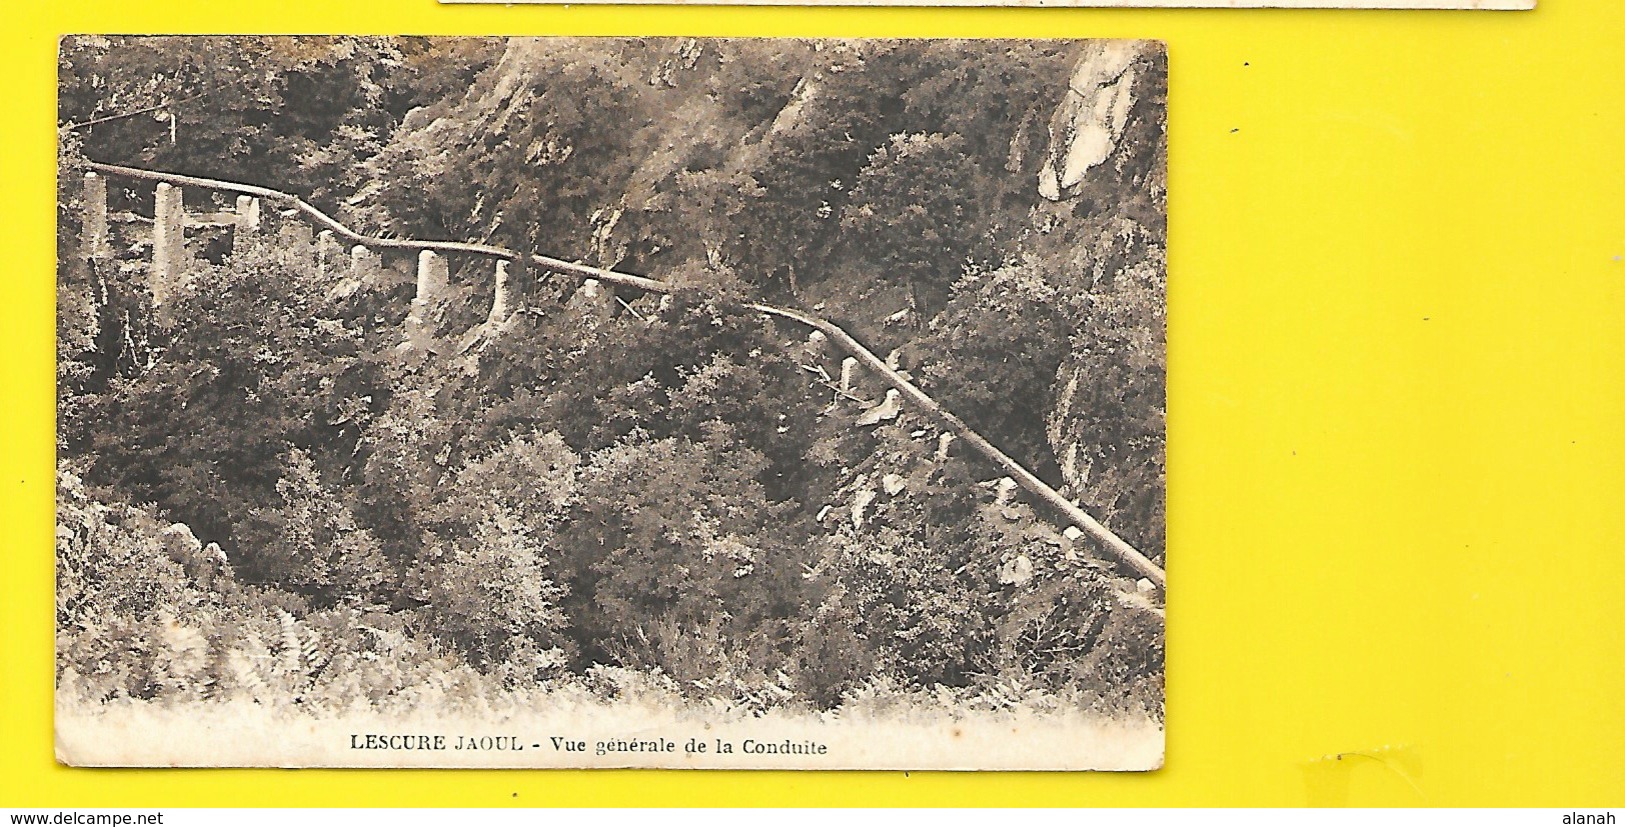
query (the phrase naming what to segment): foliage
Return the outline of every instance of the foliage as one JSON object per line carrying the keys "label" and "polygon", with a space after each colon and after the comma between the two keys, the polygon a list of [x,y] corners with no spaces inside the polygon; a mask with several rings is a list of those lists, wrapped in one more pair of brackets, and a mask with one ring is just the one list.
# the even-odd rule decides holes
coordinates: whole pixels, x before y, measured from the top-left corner
{"label": "foliage", "polygon": [[[323,500],[308,474],[283,482],[293,449],[305,450],[315,469],[336,468],[355,448],[359,431],[385,398],[378,358],[361,350],[358,332],[323,316],[324,296],[308,256],[295,249],[266,246],[235,256],[228,268],[195,261],[172,313],[187,322],[169,328],[154,363],[138,376],[116,379],[71,426],[74,446],[92,459],[85,476],[93,483],[115,487],[136,501],[156,502],[207,540],[243,547],[239,573],[250,582],[269,582],[296,575],[282,567],[294,559],[270,548],[275,539],[254,516],[301,501]],[[320,567],[306,574],[321,580]]]}
{"label": "foliage", "polygon": [[873,153],[858,175],[841,224],[850,234],[849,246],[884,279],[897,279],[909,287],[911,308],[918,314],[927,310],[921,299],[922,290],[939,290],[956,280],[978,249],[978,211],[974,202],[974,169],[961,140],[936,134],[894,134],[887,145]]}
{"label": "foliage", "polygon": [[579,498],[554,537],[560,572],[570,589],[569,612],[589,654],[605,655],[691,679],[706,673],[706,666],[673,658],[676,638],[691,634],[719,635],[762,658],[778,646],[783,623],[799,611],[800,560],[777,529],[790,508],[770,501],[758,478],[766,464],[755,451],[735,447],[722,431],[703,444],[675,438],[646,442],[633,441],[597,452],[582,473]]}
{"label": "foliage", "polygon": [[[368,216],[391,227],[439,237],[487,239],[523,249],[664,275],[694,263],[733,266],[746,284],[769,291],[790,291],[842,271],[950,284],[971,252],[997,258],[1013,241],[1035,194],[1010,173],[1034,169],[1043,118],[1063,89],[1068,52],[1045,44],[992,41],[844,41],[835,43],[673,39],[669,41],[517,41],[468,92],[406,120],[392,144],[369,164],[391,187],[379,190]],[[898,241],[925,261],[907,260],[913,275],[887,273],[908,252],[886,253]],[[865,175],[870,183],[860,196],[854,189]]]}
{"label": "foliage", "polygon": [[[1164,490],[1166,383],[1166,356],[1161,335],[1165,325],[1166,270],[1161,249],[1152,248],[1147,257],[1097,285],[1087,296],[1083,321],[1061,373],[1064,399],[1057,399],[1057,416],[1052,418],[1052,440],[1058,444],[1074,444],[1062,455],[1086,500],[1106,523],[1124,526],[1124,536],[1159,560],[1164,546]],[[1077,436],[1089,435],[1086,443]]]}
{"label": "foliage", "polygon": [[84,630],[103,617],[148,617],[161,608],[196,602],[204,597],[191,587],[180,563],[169,558],[159,534],[164,527],[149,511],[128,505],[108,506],[97,501],[76,474],[59,470],[57,515],[57,621],[59,630]]}
{"label": "foliage", "polygon": [[424,602],[424,613],[435,633],[487,666],[531,653],[571,646],[554,633],[567,622],[559,603],[566,592],[548,576],[549,556],[545,544],[558,515],[575,497],[574,472],[579,460],[555,433],[532,438],[515,438],[484,459],[468,462],[458,473],[446,496],[429,509],[427,542],[409,584]]}
{"label": "foliage", "polygon": [[274,485],[279,501],[273,508],[254,510],[236,534],[256,537],[255,569],[276,573],[276,583],[326,604],[344,601],[371,602],[379,596],[381,585],[395,578],[372,533],[357,523],[351,507],[340,494],[324,486],[308,452],[297,448],[289,450],[283,477]]}
{"label": "foliage", "polygon": [[558,431],[575,450],[588,452],[607,447],[637,431],[655,438],[678,437],[703,441],[722,423],[739,443],[760,452],[771,464],[763,479],[779,493],[801,476],[801,460],[818,408],[817,395],[808,385],[805,372],[784,349],[776,332],[759,318],[726,311],[719,303],[687,292],[674,297],[664,311],[649,309],[643,321],[626,314],[616,324],[585,325],[580,317],[565,313],[545,318],[523,336],[504,337],[483,353],[475,377],[457,377],[450,396],[458,419],[484,421],[482,440],[517,429],[544,427]]}
{"label": "foliage", "polygon": [[82,153],[101,162],[153,167],[203,176],[230,167],[247,183],[296,188],[320,202],[339,203],[360,185],[358,164],[380,151],[405,113],[464,83],[494,58],[493,40],[437,41],[423,38],[222,36],[216,37],[126,37],[76,36],[64,39],[59,55],[59,117],[82,142]]}
{"label": "foliage", "polygon": [[1057,371],[1068,352],[1069,324],[1060,306],[1056,290],[1024,267],[1014,266],[990,273],[966,277],[955,284],[953,294],[943,312],[933,320],[927,337],[919,346],[934,358],[921,370],[923,382],[936,399],[976,428],[995,435],[1001,448],[1040,473],[1050,477],[1055,469],[1047,437],[1047,415],[1052,409]]}

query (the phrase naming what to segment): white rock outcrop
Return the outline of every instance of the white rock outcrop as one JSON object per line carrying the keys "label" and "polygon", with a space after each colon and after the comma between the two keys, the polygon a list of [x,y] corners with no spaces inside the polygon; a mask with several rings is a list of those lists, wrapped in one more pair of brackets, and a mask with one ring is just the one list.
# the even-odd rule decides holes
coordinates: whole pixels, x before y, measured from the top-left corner
{"label": "white rock outcrop", "polygon": [[1119,142],[1132,107],[1135,78],[1133,67],[1147,45],[1139,41],[1111,40],[1091,42],[1085,45],[1069,83],[1066,95],[1051,121],[1049,151],[1039,175],[1039,194],[1047,200],[1060,201],[1075,195],[1089,170],[1106,161]]}

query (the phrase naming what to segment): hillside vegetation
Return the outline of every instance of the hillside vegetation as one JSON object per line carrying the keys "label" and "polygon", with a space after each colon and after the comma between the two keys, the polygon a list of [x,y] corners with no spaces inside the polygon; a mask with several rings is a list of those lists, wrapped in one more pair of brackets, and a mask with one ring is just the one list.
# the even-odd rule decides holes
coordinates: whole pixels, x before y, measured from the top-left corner
{"label": "hillside vegetation", "polygon": [[[62,47],[59,369],[58,629],[60,686],[75,704],[256,701],[325,714],[574,692],[608,698],[648,692],[755,713],[876,703],[877,694],[968,709],[1077,709],[1162,715],[1162,618],[1143,587],[1046,513],[1000,491],[993,467],[940,442],[937,427],[911,411],[867,427],[856,422],[884,389],[871,378],[846,395],[817,373],[802,331],[727,308],[743,298],[807,310],[840,323],[966,421],[1160,564],[1163,560],[1165,57],[1156,44],[985,41],[435,40],[404,38],[68,38]],[[198,232],[183,290],[159,319],[144,279],[149,244],[138,223],[115,221],[112,260],[86,261],[78,186],[86,159],[249,182],[297,193],[353,226],[400,237],[478,241],[645,275],[683,287],[671,300],[627,294],[606,318],[559,279],[526,279],[523,310],[500,327],[482,326],[491,303],[490,262],[454,261],[451,292],[432,312],[433,348],[402,348],[413,289],[408,260],[363,284],[270,236],[231,252],[230,239]],[[112,210],[152,216],[151,189],[115,180]],[[193,210],[230,206],[188,191]]]}

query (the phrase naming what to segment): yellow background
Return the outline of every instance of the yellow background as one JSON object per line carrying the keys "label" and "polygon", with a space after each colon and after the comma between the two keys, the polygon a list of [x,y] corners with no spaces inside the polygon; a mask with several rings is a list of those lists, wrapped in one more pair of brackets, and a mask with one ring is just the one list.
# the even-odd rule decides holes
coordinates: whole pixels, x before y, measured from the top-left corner
{"label": "yellow background", "polygon": [[[1535,13],[1419,12],[438,7],[430,0],[224,0],[208,3],[65,0],[6,4],[0,206],[0,370],[4,377],[0,495],[0,638],[5,673],[0,698],[0,806],[721,804],[1118,805],[1250,804],[1625,805],[1625,4],[1613,0],[1545,0]],[[1170,506],[1167,766],[1154,774],[1011,774],[74,770],[54,765],[51,738],[54,39],[62,32],[266,32],[1079,37],[1159,37],[1171,52]]]}

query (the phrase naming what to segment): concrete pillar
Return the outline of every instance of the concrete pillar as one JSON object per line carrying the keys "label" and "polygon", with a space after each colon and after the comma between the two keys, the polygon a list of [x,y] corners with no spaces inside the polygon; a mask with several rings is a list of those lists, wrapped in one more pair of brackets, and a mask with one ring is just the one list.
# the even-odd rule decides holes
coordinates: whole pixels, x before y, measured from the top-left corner
{"label": "concrete pillar", "polygon": [[514,283],[510,273],[510,262],[498,259],[495,270],[495,283],[493,303],[488,318],[488,324],[495,326],[504,322],[512,311],[514,304],[513,297]]}
{"label": "concrete pillar", "polygon": [[302,265],[314,267],[315,257],[313,231],[310,225],[303,220],[297,211],[289,210],[280,213],[278,239],[284,251]]}
{"label": "concrete pillar", "polygon": [[325,229],[316,234],[315,250],[318,269],[323,277],[336,277],[346,264],[345,255],[343,247],[332,230]]}
{"label": "concrete pillar", "polygon": [[803,353],[809,362],[808,366],[816,369],[824,366],[829,350],[829,343],[825,334],[817,330],[810,332],[803,347]]}
{"label": "concrete pillar", "polygon": [[817,376],[827,383],[834,383],[837,379],[832,373],[838,373],[840,369],[836,358],[839,354],[825,334],[817,329],[809,333],[798,354],[801,362]]}
{"label": "concrete pillar", "polygon": [[371,284],[377,277],[382,266],[379,255],[365,246],[357,244],[350,249],[349,274],[351,280],[359,284]]}
{"label": "concrete pillar", "polygon": [[614,297],[611,289],[596,279],[588,279],[581,284],[570,304],[580,309],[584,318],[593,323],[605,322],[612,316]]}
{"label": "concrete pillar", "polygon": [[307,247],[313,244],[313,236],[312,229],[295,214],[283,213],[282,218],[282,223],[280,235],[285,242]]}
{"label": "concrete pillar", "polygon": [[449,264],[443,256],[430,250],[422,250],[419,254],[417,268],[417,277],[416,298],[425,301],[431,301],[441,296],[449,285]]}
{"label": "concrete pillar", "polygon": [[1003,506],[1010,503],[1017,487],[1017,483],[1011,477],[1004,477],[999,479],[996,485],[996,501],[998,505]]}
{"label": "concrete pillar", "polygon": [[844,358],[841,364],[839,387],[842,394],[857,395],[856,380],[856,373],[858,366],[858,360],[854,357],[848,357]]}
{"label": "concrete pillar", "polygon": [[159,183],[156,188],[155,198],[152,264],[149,274],[149,286],[155,307],[166,305],[178,283],[184,263],[184,210],[182,189],[166,183]]}
{"label": "concrete pillar", "polygon": [[416,295],[412,302],[406,324],[408,343],[414,346],[426,349],[433,338],[432,313],[434,303],[445,291],[449,284],[449,265],[444,257],[430,250],[422,250],[418,258]]}
{"label": "concrete pillar", "polygon": [[261,205],[259,199],[244,195],[236,197],[236,224],[233,232],[232,251],[235,256],[252,246],[260,230],[261,222]]}
{"label": "concrete pillar", "polygon": [[957,439],[953,433],[945,432],[938,436],[935,458],[937,462],[941,462],[946,460],[950,457],[952,443]]}
{"label": "concrete pillar", "polygon": [[82,234],[82,251],[86,259],[104,259],[110,254],[108,233],[107,194],[107,183],[105,178],[94,172],[85,173],[83,193],[84,207]]}

